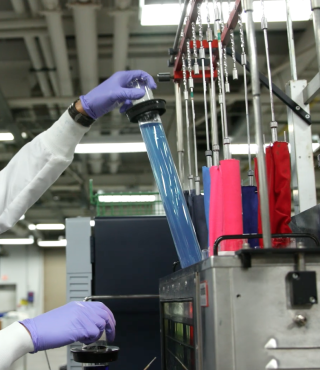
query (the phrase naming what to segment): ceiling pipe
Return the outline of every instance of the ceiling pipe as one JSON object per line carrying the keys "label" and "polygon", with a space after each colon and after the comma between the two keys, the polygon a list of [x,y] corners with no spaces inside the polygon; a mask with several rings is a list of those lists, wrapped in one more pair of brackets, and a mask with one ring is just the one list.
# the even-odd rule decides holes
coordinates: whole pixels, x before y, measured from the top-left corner
{"label": "ceiling pipe", "polygon": [[[127,65],[128,52],[129,42],[129,19],[132,14],[132,11],[127,9],[131,4],[131,0],[116,0],[116,6],[119,10],[112,11],[110,14],[113,18],[114,23],[113,42],[113,72],[121,71],[126,69]],[[121,162],[121,158],[119,153],[110,153],[109,156],[109,160],[108,164],[109,168],[111,174],[115,174],[118,172],[119,166]],[[112,131],[112,135],[119,135],[119,130]],[[111,115],[120,114],[114,110]]]}
{"label": "ceiling pipe", "polygon": [[[52,95],[51,87],[47,78],[47,74],[44,67],[39,49],[35,38],[31,36],[24,36],[25,43],[31,62],[39,83],[40,88],[44,97],[51,97]],[[23,0],[12,0],[12,5],[14,9],[17,14],[28,14]],[[53,104],[47,104],[48,109],[50,117],[55,120],[57,118],[56,109]]]}
{"label": "ceiling pipe", "polygon": [[42,0],[45,9],[46,10],[40,13],[45,15],[50,36],[53,53],[58,76],[59,88],[62,96],[73,96],[73,88],[68,57],[66,41],[64,33],[62,18],[62,13],[59,4],[59,0]]}
{"label": "ceiling pipe", "polygon": [[40,44],[43,54],[45,62],[46,65],[48,69],[48,73],[49,77],[52,87],[55,96],[59,96],[60,92],[58,82],[57,75],[52,52],[50,45],[50,40],[48,36],[40,36],[39,39]]}
{"label": "ceiling pipe", "polygon": [[[95,0],[93,4],[91,1],[83,1],[81,2],[68,3],[68,7],[72,9],[75,29],[77,53],[78,57],[79,69],[81,88],[81,94],[85,94],[94,88],[99,84],[98,61],[98,44],[97,21],[97,10],[102,7]],[[89,162],[91,170],[93,174],[99,174],[102,172],[103,164],[103,154],[88,154]],[[88,134],[89,137],[99,137],[100,135],[99,125],[96,123],[94,128]]]}
{"label": "ceiling pipe", "polygon": [[81,93],[85,94],[98,85],[99,81],[98,70],[98,48],[97,25],[96,11],[101,8],[101,5],[89,3],[72,3],[67,6],[72,9],[73,14],[76,38],[76,42],[80,76],[81,89]]}

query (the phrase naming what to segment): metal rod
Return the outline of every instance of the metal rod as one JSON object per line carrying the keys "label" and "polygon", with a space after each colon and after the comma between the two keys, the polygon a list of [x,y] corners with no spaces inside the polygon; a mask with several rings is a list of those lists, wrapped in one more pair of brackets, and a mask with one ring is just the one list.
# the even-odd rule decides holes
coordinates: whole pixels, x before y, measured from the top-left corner
{"label": "metal rod", "polygon": [[154,359],[142,370],[147,370],[156,359],[156,357],[152,358]]}
{"label": "metal rod", "polygon": [[289,56],[290,62],[291,78],[293,80],[297,80],[297,72],[296,63],[295,50],[294,37],[292,23],[290,7],[290,0],[286,0],[286,7],[287,21],[286,19],[287,25],[288,44],[289,48]]}
{"label": "metal rod", "polygon": [[90,301],[96,299],[151,299],[155,298],[159,299],[159,295],[145,294],[142,294],[138,295],[99,295],[89,296],[84,298],[84,301]]}
{"label": "metal rod", "polygon": [[[185,0],[184,3],[179,23],[175,37],[173,45],[173,50],[177,50],[179,42],[179,40],[181,36],[181,31],[183,27],[186,14],[187,8],[189,1],[190,0]],[[175,56],[173,55],[171,55],[169,61],[170,59],[170,63],[173,63],[174,61]]]}
{"label": "metal rod", "polygon": [[178,168],[179,176],[182,183],[184,179],[184,154],[183,135],[183,131],[182,110],[181,94],[180,87],[180,83],[175,81],[174,85],[175,95],[176,113],[177,129],[176,127],[177,138],[177,142],[178,164]]}
{"label": "metal rod", "polygon": [[184,90],[183,95],[184,93],[185,107],[186,122],[187,144],[187,151],[188,167],[189,175],[188,173],[189,187],[189,191],[191,194],[191,191],[194,187],[193,182],[193,178],[191,162],[191,158],[190,137],[190,127],[189,120],[188,99],[188,91],[186,73],[186,69],[185,56],[183,53],[182,58],[182,66],[183,80]]}
{"label": "metal rod", "polygon": [[199,28],[199,37],[200,43],[199,56],[201,60],[202,68],[203,89],[204,97],[204,108],[205,116],[206,138],[206,147],[207,149],[205,153],[206,157],[207,167],[211,167],[212,165],[212,153],[210,149],[209,123],[208,122],[207,101],[207,96],[206,92],[207,90],[206,86],[205,71],[205,62],[204,64],[205,56],[205,51],[203,45],[202,21],[201,14],[201,6],[199,2],[197,5],[198,18]]}
{"label": "metal rod", "polygon": [[274,106],[273,94],[272,85],[272,80],[270,64],[269,50],[268,43],[268,36],[267,32],[268,26],[267,19],[265,16],[264,0],[261,0],[262,10],[263,16],[262,14],[261,27],[262,29],[264,34],[264,38],[266,57],[268,75],[269,87],[270,102],[271,114],[271,120],[270,124],[272,140],[273,143],[277,141],[278,139],[277,134],[278,124],[275,119]]}
{"label": "metal rod", "polygon": [[255,125],[257,149],[259,184],[259,191],[261,210],[261,216],[264,248],[272,248],[271,239],[270,224],[269,201],[266,171],[266,166],[263,143],[263,141],[260,95],[260,85],[257,58],[257,53],[255,31],[253,17],[253,0],[244,0],[244,9],[247,15],[246,30],[248,48],[251,67],[251,77],[253,100],[253,105]]}
{"label": "metal rod", "polygon": [[238,20],[240,36],[240,40],[242,52],[241,57],[241,63],[243,67],[244,84],[245,102],[246,121],[247,129],[247,133],[248,153],[248,157],[249,169],[248,173],[249,185],[253,187],[253,178],[254,174],[252,169],[251,148],[250,126],[250,122],[248,102],[248,88],[247,83],[246,62],[245,44],[243,30],[242,16],[243,15],[239,14]]}
{"label": "metal rod", "polygon": [[313,12],[313,22],[315,38],[316,48],[317,59],[318,63],[318,68],[320,72],[320,0],[311,0],[311,5]]}
{"label": "metal rod", "polygon": [[196,37],[196,33],[195,24],[193,21],[191,25],[192,29],[192,35],[193,47],[194,65],[194,74],[197,75],[200,73],[199,69],[198,60],[197,62],[198,57],[197,50]]}
{"label": "metal rod", "polygon": [[[225,90],[224,82],[223,59],[223,55],[221,37],[221,33],[220,24],[221,26],[220,17],[220,13],[217,5],[215,11],[215,19],[217,36],[218,40],[219,64],[220,79],[221,83],[220,85],[221,89],[221,93],[219,97],[221,109],[221,113],[223,126],[223,132],[224,134],[223,143],[224,159],[231,159],[230,144],[230,140],[228,136],[227,119],[226,109]],[[221,11],[222,13],[222,6]]]}
{"label": "metal rod", "polygon": [[211,131],[212,141],[213,161],[213,165],[218,166],[219,164],[219,152],[220,148],[219,147],[218,128],[217,117],[216,98],[215,87],[214,72],[212,50],[213,33],[210,24],[210,17],[208,0],[206,0],[207,18],[207,26],[206,37],[209,45],[210,79],[211,83],[210,84],[210,99],[211,121]]}
{"label": "metal rod", "polygon": [[190,40],[186,40],[188,68],[189,74],[188,84],[189,82],[190,95],[192,114],[193,137],[194,143],[194,150],[195,172],[195,189],[196,195],[200,195],[200,179],[198,169],[197,147],[196,128],[195,117],[194,96],[193,92],[194,88],[194,81],[192,75],[192,63],[191,59]]}

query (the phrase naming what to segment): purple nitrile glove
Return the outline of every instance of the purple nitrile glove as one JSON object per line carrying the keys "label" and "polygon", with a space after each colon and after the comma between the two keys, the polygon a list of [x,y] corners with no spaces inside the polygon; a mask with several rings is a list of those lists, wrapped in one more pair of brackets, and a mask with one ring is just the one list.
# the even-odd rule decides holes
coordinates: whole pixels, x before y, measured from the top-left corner
{"label": "purple nitrile glove", "polygon": [[29,330],[34,346],[34,353],[38,351],[43,350],[61,347],[72,343],[78,341],[85,344],[89,344],[98,340],[105,329],[108,342],[112,342],[115,337],[115,327],[116,323],[112,313],[102,302],[70,302],[70,303],[31,319],[27,319],[19,322]]}
{"label": "purple nitrile glove", "polygon": [[82,106],[86,113],[93,119],[97,119],[110,111],[120,103],[124,103],[120,110],[121,114],[122,113],[131,106],[133,100],[141,99],[145,95],[145,90],[137,88],[131,88],[127,86],[131,81],[136,79],[147,81],[148,88],[155,89],[157,86],[152,77],[147,73],[141,70],[134,70],[132,71],[125,71],[117,72],[105,81],[85,95],[80,96]]}

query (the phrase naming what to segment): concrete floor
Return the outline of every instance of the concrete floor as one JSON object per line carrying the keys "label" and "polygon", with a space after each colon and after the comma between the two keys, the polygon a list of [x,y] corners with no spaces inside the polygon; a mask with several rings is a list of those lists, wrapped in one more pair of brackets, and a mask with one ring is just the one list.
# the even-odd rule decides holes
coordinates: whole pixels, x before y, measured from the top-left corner
{"label": "concrete floor", "polygon": [[[60,366],[66,365],[67,361],[67,352],[66,347],[56,349],[48,350],[47,352],[51,368],[51,370],[59,370]],[[42,350],[41,352],[34,354],[27,354],[27,365],[26,370],[49,370],[45,354]]]}

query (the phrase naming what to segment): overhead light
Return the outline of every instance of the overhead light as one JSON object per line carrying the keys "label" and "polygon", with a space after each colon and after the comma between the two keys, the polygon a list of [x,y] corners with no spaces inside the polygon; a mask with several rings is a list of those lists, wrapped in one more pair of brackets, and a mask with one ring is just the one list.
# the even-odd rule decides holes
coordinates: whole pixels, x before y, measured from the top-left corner
{"label": "overhead light", "polygon": [[67,244],[67,240],[65,239],[62,239],[58,240],[48,241],[42,240],[38,240],[37,243],[39,247],[65,247]]}
{"label": "overhead light", "polygon": [[99,202],[112,203],[120,203],[122,202],[127,203],[131,202],[135,203],[144,202],[153,202],[157,199],[155,195],[102,195],[100,196],[99,197]]}
{"label": "overhead light", "polygon": [[[248,144],[231,144],[230,147],[231,154],[236,155],[248,155]],[[250,151],[252,155],[256,155],[257,151],[257,145],[255,144],[250,144]],[[320,146],[320,144],[318,143],[312,143],[312,149],[314,153]],[[289,152],[291,151],[290,148],[290,142],[288,145]],[[265,148],[270,144],[265,144],[264,146]]]}
{"label": "overhead light", "polygon": [[63,224],[41,224],[33,225],[35,224],[31,224],[28,226],[29,230],[63,230],[65,229],[65,225]]}
{"label": "overhead light", "polygon": [[[153,26],[157,25],[162,26],[175,25],[179,25],[181,11],[179,3],[173,4],[158,4],[142,5],[141,14],[141,26]],[[286,1],[281,0],[264,1],[265,15],[269,23],[270,22],[286,22]],[[304,6],[301,4],[301,0],[291,0],[290,5],[292,21],[306,21],[310,19],[311,15],[311,8],[309,3],[305,1]],[[254,1],[253,6],[254,10],[253,15],[254,22],[260,23],[262,16],[262,10],[260,1]],[[229,4],[225,1],[222,6],[223,18],[226,23],[229,16]],[[201,9],[202,19],[206,19],[207,17],[206,4],[202,3]],[[213,23],[214,17],[213,4],[209,2],[209,12],[212,16],[211,19],[211,23]],[[245,12],[242,19],[244,23],[246,20]],[[231,2],[231,8],[234,8],[234,2]],[[189,13],[189,9],[187,9],[187,14]]]}
{"label": "overhead light", "polygon": [[24,220],[25,219],[25,215],[22,215],[19,220]]}
{"label": "overhead light", "polygon": [[0,245],[29,245],[34,244],[34,238],[32,237],[28,237],[30,238],[25,238],[7,239],[0,239]]}
{"label": "overhead light", "polygon": [[75,153],[81,154],[92,153],[127,153],[146,152],[146,148],[144,142],[134,142],[132,143],[96,143],[92,144],[88,143],[79,144],[76,146]]}
{"label": "overhead light", "polygon": [[93,227],[95,226],[95,220],[90,220],[90,226]]}
{"label": "overhead light", "polygon": [[10,141],[14,140],[14,137],[12,133],[7,132],[4,132],[0,133],[0,141]]}

